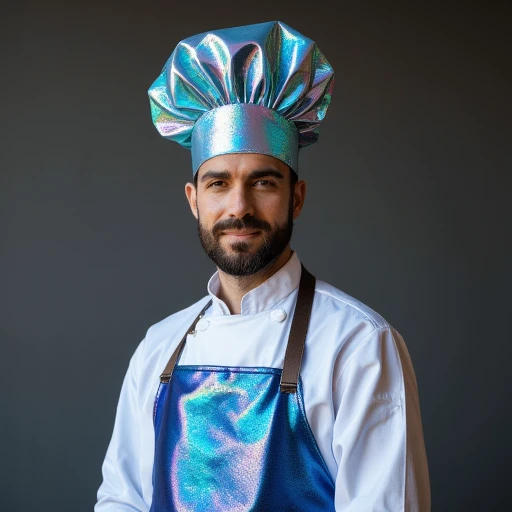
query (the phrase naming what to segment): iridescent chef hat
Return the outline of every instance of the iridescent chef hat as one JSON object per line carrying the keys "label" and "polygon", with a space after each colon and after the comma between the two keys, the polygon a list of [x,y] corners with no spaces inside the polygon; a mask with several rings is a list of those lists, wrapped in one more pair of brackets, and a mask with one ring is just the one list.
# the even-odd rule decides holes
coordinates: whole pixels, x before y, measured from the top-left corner
{"label": "iridescent chef hat", "polygon": [[277,21],[210,31],[182,40],[173,51],[160,74],[148,91],[153,122],[159,132],[164,138],[175,141],[187,148],[191,148],[193,172],[197,172],[202,163],[217,155],[232,153],[259,153],[273,156],[285,162],[297,173],[299,148],[317,142],[320,125],[330,102],[334,75],[333,70],[314,42],[282,22]]}

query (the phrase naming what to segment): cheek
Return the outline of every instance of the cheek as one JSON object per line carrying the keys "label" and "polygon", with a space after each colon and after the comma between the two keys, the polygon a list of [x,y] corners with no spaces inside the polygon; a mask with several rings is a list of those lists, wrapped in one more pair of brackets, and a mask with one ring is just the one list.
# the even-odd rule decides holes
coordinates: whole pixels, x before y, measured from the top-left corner
{"label": "cheek", "polygon": [[260,211],[260,215],[264,217],[267,220],[272,223],[281,224],[287,220],[288,216],[289,205],[288,198],[277,197],[270,199],[261,205]]}
{"label": "cheek", "polygon": [[197,208],[201,219],[201,223],[205,225],[210,225],[217,221],[223,210],[222,201],[213,197],[208,197],[202,196],[197,199]]}

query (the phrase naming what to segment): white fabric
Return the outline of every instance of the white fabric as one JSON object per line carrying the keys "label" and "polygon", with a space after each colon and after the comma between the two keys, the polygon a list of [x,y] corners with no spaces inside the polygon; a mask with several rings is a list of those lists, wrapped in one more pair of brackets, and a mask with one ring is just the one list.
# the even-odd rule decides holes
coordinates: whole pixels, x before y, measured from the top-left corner
{"label": "white fabric", "polygon": [[[430,488],[415,375],[404,341],[395,329],[374,311],[348,295],[321,281],[317,281],[313,309],[301,372],[306,414],[320,450],[336,484],[335,511],[358,512],[380,511],[397,512],[428,512],[430,508]],[[97,512],[148,511],[151,503],[154,436],[152,417],[155,396],[159,383],[159,377],[175,347],[192,321],[211,295],[213,302],[196,334],[189,336],[179,364],[198,365],[282,367],[301,271],[300,261],[295,252],[288,263],[267,281],[244,296],[240,315],[230,315],[227,306],[215,296],[219,286],[217,273],[209,281],[209,295],[192,306],[169,317],[151,327],[131,359],[120,395],[113,434],[103,466],[103,482],[98,491]]]}

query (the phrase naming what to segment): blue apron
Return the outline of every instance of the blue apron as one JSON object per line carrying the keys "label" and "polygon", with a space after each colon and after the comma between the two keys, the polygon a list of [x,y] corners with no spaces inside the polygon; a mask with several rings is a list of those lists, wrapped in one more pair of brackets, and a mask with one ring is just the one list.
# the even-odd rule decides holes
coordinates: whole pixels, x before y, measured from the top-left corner
{"label": "blue apron", "polygon": [[176,365],[188,334],[194,331],[196,324],[210,304],[211,300],[196,318],[171,357],[162,375],[154,406],[155,452],[153,475],[153,497],[150,512],[219,512],[272,511],[334,512],[334,483],[319,450],[306,417],[300,375],[300,367],[314,294],[315,278],[302,266],[301,282],[284,361],[283,369],[269,368],[199,366]]}

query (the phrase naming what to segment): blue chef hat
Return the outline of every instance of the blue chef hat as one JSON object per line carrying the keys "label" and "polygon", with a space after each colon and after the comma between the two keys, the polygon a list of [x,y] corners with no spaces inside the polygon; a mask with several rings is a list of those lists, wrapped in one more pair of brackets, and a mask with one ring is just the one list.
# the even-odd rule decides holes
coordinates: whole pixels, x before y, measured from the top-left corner
{"label": "blue chef hat", "polygon": [[192,150],[192,164],[194,174],[204,161],[215,156],[230,153],[259,153],[273,156],[288,164],[296,173],[298,169],[298,149],[317,141],[320,126],[330,102],[334,79],[333,70],[314,42],[282,22],[277,21],[210,31],[182,40],[172,53],[159,76],[148,90],[153,123],[162,136]]}

